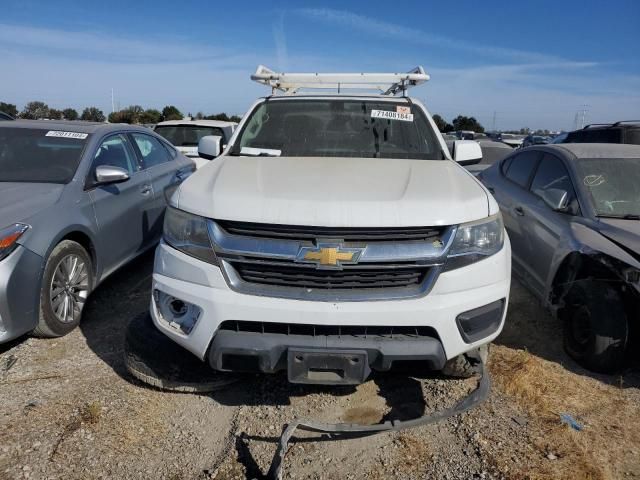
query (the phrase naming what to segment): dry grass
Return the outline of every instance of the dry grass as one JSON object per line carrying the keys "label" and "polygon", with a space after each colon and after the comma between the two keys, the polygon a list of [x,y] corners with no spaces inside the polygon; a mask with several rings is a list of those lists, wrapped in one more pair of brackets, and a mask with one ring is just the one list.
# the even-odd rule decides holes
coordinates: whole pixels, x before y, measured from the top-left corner
{"label": "dry grass", "polygon": [[[551,479],[561,478],[572,479],[613,479],[623,477],[627,472],[640,473],[640,429],[638,423],[640,416],[640,406],[631,400],[624,390],[601,382],[593,378],[572,373],[559,364],[542,359],[522,350],[516,350],[497,345],[492,351],[490,368],[496,387],[514,399],[531,416],[530,433],[533,445],[541,460],[533,468],[529,463],[519,472],[509,472],[512,478]],[[585,427],[582,431],[576,431],[561,422],[559,416],[563,413],[569,413]],[[546,459],[547,453],[552,453],[558,457],[555,461]]]}
{"label": "dry grass", "polygon": [[97,424],[100,420],[102,412],[102,407],[100,403],[96,401],[85,404],[80,411],[80,416],[83,422],[89,424]]}

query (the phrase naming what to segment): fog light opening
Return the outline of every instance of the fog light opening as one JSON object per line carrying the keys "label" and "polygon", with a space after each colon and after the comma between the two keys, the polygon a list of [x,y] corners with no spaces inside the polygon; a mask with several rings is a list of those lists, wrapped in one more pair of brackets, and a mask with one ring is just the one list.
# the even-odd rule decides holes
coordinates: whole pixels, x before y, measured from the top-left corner
{"label": "fog light opening", "polygon": [[193,304],[172,296],[156,289],[153,293],[153,296],[160,319],[173,329],[185,335],[189,335],[197,323],[202,312],[201,308]]}
{"label": "fog light opening", "polygon": [[187,312],[188,308],[186,304],[181,300],[175,298],[169,302],[169,308],[172,314],[176,317],[180,317],[184,316]]}

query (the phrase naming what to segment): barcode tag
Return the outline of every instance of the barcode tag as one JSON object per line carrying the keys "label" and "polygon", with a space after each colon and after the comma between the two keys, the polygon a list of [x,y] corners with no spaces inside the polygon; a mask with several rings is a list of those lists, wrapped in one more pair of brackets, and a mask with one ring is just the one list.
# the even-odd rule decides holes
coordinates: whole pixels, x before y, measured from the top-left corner
{"label": "barcode tag", "polygon": [[89,135],[86,133],[73,132],[63,131],[48,131],[45,136],[50,137],[60,137],[65,138],[82,139],[86,139]]}
{"label": "barcode tag", "polygon": [[391,120],[397,120],[404,121],[413,122],[413,114],[407,113],[402,113],[393,111],[375,110],[371,110],[371,118],[379,118]]}

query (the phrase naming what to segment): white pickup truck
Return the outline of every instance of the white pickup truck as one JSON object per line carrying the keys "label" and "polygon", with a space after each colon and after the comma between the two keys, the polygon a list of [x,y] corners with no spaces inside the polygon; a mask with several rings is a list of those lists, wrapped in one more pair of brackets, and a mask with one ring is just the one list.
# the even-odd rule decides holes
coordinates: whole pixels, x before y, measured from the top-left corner
{"label": "white pickup truck", "polygon": [[[481,152],[477,142],[457,141],[451,156],[427,109],[418,101],[406,96],[406,90],[429,79],[421,67],[404,74],[279,74],[261,66],[251,78],[272,88],[273,94],[254,103],[221,154],[221,137],[203,137],[199,144],[199,153],[216,158],[186,180],[173,197],[165,219],[164,238],[156,253],[150,314],[157,329],[218,371],[286,372],[291,383],[356,384],[364,381],[372,370],[389,370],[397,361],[422,361],[425,368],[459,376],[470,375],[486,357],[487,345],[500,333],[506,314],[510,285],[511,253],[497,204],[491,195],[461,164],[480,161]],[[301,94],[306,89],[335,89],[339,94]],[[381,94],[355,94],[351,89],[376,88]]]}

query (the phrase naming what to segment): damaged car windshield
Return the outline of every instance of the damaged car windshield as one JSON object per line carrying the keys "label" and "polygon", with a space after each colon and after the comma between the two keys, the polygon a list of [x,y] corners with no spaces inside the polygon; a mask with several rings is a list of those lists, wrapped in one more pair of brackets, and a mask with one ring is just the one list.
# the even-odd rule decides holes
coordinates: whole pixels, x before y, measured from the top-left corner
{"label": "damaged car windshield", "polygon": [[632,219],[640,215],[640,158],[599,158],[595,159],[582,159],[577,162],[579,179],[587,190],[589,194],[597,216]]}
{"label": "damaged car windshield", "polygon": [[89,134],[85,133],[54,130],[19,128],[0,128],[0,182],[31,182],[54,183],[69,183],[76,171]]}
{"label": "damaged car windshield", "polygon": [[313,100],[296,100],[267,100],[258,106],[244,126],[232,151],[231,155],[248,155],[322,157],[395,158],[412,159],[443,159],[444,155],[434,132],[420,108],[407,103],[358,100]]}

